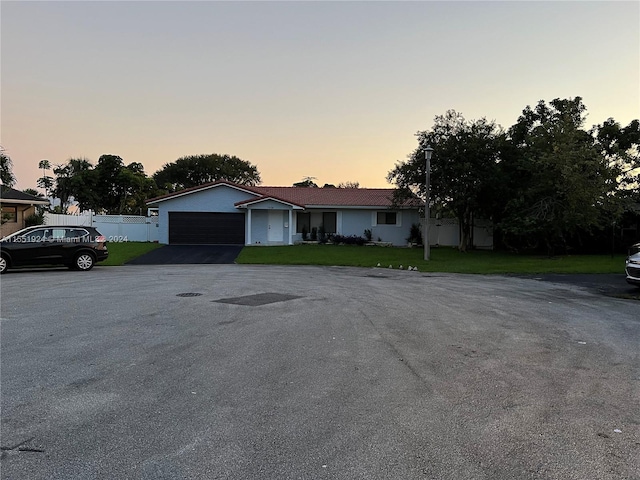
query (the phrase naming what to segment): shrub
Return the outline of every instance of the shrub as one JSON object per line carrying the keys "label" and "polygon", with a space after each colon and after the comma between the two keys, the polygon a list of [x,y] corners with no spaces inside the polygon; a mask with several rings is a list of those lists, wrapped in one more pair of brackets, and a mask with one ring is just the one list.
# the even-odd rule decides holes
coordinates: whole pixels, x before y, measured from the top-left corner
{"label": "shrub", "polygon": [[313,227],[311,230],[311,238],[310,236],[311,241],[317,241],[318,239],[318,232],[316,227]]}
{"label": "shrub", "polygon": [[364,237],[354,235],[346,236],[335,234],[333,237],[333,242],[334,244],[357,245],[361,246],[368,242]]}
{"label": "shrub", "polygon": [[307,241],[308,239],[308,235],[307,226],[305,225],[303,225],[302,230],[302,239],[303,241]]}
{"label": "shrub", "polygon": [[43,225],[44,223],[44,214],[42,213],[35,213],[30,215],[25,218],[25,227],[29,227],[39,225]]}
{"label": "shrub", "polygon": [[406,239],[408,243],[415,243],[419,245],[420,245],[424,242],[423,241],[421,229],[419,224],[415,223],[411,225],[409,237]]}
{"label": "shrub", "polygon": [[371,242],[372,240],[372,231],[369,229],[365,229],[364,232],[364,236],[368,242]]}
{"label": "shrub", "polygon": [[321,224],[318,230],[318,242],[322,244],[326,243],[327,242],[327,238],[323,224],[322,226]]}

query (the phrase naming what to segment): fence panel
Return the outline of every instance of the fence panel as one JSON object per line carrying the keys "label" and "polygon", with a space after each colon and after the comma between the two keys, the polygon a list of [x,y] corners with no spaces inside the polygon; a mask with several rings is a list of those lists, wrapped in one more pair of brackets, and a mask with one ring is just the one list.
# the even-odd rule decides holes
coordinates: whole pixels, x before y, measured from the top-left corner
{"label": "fence panel", "polygon": [[[431,218],[429,225],[429,240],[431,245],[450,246],[458,246],[460,242],[460,231],[457,219],[453,218],[441,218],[439,219]],[[474,219],[473,243],[475,248],[486,249],[493,249],[493,228],[490,220]]]}
{"label": "fence panel", "polygon": [[92,218],[91,214],[75,215],[70,215],[56,214],[45,212],[44,219],[44,225],[58,225],[81,226],[92,226]]}
{"label": "fence panel", "polygon": [[122,215],[66,215],[45,213],[45,225],[93,226],[111,242],[123,241],[157,242],[159,239],[158,216],[150,217]]}

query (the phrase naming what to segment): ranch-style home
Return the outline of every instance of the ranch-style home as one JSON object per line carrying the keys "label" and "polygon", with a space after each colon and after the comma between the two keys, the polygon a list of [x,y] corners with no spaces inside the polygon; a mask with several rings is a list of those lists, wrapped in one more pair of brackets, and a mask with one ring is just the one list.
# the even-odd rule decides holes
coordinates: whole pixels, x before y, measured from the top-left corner
{"label": "ranch-style home", "polygon": [[2,218],[2,222],[0,228],[0,238],[22,229],[26,227],[26,219],[30,216],[36,213],[36,207],[49,205],[49,200],[31,195],[15,189],[5,186],[0,186],[0,214]]}
{"label": "ranch-style home", "polygon": [[371,230],[373,240],[387,242],[396,245],[406,245],[410,232],[411,225],[420,223],[419,209],[422,204],[416,197],[399,207],[392,202],[394,189],[346,188],[323,188],[246,186],[224,181],[217,181],[152,199],[147,202],[149,209],[157,211],[158,216],[159,242],[165,244],[231,244],[254,245],[289,245],[302,241],[303,231],[309,232],[322,226],[327,234],[353,235],[364,236],[364,230]]}

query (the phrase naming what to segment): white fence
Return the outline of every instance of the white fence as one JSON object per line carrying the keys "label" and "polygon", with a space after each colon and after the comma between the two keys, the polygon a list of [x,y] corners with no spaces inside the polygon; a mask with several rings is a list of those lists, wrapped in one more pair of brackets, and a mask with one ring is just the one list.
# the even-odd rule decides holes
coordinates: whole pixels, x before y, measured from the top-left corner
{"label": "white fence", "polygon": [[[451,218],[443,218],[441,219],[431,218],[429,224],[429,241],[431,245],[450,246],[458,246],[460,241],[460,228],[457,219]],[[473,236],[473,247],[481,249],[493,249],[493,229],[490,221],[478,219],[474,221]]]}
{"label": "white fence", "polygon": [[149,217],[125,215],[95,215],[90,213],[78,215],[66,215],[45,213],[45,225],[93,226],[103,235],[112,241],[128,241],[157,242],[159,238],[158,229],[158,216],[153,216]]}

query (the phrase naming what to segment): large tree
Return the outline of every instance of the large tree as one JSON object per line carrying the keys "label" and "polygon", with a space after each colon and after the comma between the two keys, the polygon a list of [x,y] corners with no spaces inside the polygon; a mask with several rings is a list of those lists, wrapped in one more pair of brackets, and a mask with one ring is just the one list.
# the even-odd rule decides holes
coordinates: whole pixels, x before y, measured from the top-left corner
{"label": "large tree", "polygon": [[166,164],[152,176],[159,188],[172,192],[219,180],[224,180],[243,185],[258,185],[261,181],[257,167],[246,161],[234,156],[214,154],[184,156],[174,162]]}
{"label": "large tree", "polygon": [[607,158],[593,134],[583,129],[586,109],[580,97],[572,99],[555,99],[548,103],[541,101],[533,108],[526,106],[518,120],[509,130],[510,155],[504,157],[500,167],[509,184],[510,190],[506,197],[504,213],[499,225],[507,244],[545,248],[549,256],[559,249],[564,250],[570,245],[570,239],[576,234],[603,227],[615,213],[615,192],[618,187],[617,178],[620,172]]}
{"label": "large tree", "polygon": [[90,210],[112,214],[134,214],[138,215],[144,213],[146,199],[159,194],[154,180],[146,176],[142,164],[136,162],[126,165],[121,157],[107,154],[100,157],[95,167],[86,159],[70,159],[67,164],[53,169],[56,176],[56,186],[55,193],[61,200],[62,205],[66,209],[72,197],[77,201],[81,210]]}
{"label": "large tree", "polygon": [[123,159],[116,155],[102,155],[93,171],[95,179],[95,190],[99,198],[95,210],[102,210],[109,214],[142,214],[145,207],[145,199],[154,196],[158,193],[154,179],[146,176],[142,164],[136,162],[125,165]]}
{"label": "large tree", "polygon": [[13,164],[11,159],[4,148],[5,147],[0,146],[0,183],[4,186],[8,187],[12,187],[15,183],[16,179],[13,173]]}
{"label": "large tree", "polygon": [[449,211],[458,219],[461,229],[459,249],[465,252],[470,246],[474,216],[491,216],[498,193],[498,165],[500,149],[503,142],[503,131],[497,124],[484,118],[474,121],[468,121],[459,113],[451,109],[443,115],[436,116],[431,130],[417,132],[418,146],[404,162],[398,162],[393,170],[388,173],[387,180],[398,187],[397,199],[401,200],[409,194],[415,194],[426,197],[426,172],[425,149],[429,144],[434,150],[431,163],[430,199],[435,211],[444,209]]}
{"label": "large tree", "polygon": [[625,128],[610,117],[603,124],[595,126],[592,130],[611,167],[617,170],[619,174],[618,178],[622,193],[634,197],[640,193],[639,187],[640,179],[640,121],[636,119],[630,122]]}
{"label": "large tree", "polygon": [[93,167],[89,160],[85,158],[70,158],[66,164],[54,167],[53,172],[55,176],[55,187],[53,191],[54,196],[60,199],[60,206],[62,213],[67,213],[69,207],[72,199],[77,201],[81,210],[89,209],[92,204],[97,200],[93,191],[94,185],[91,171]]}

